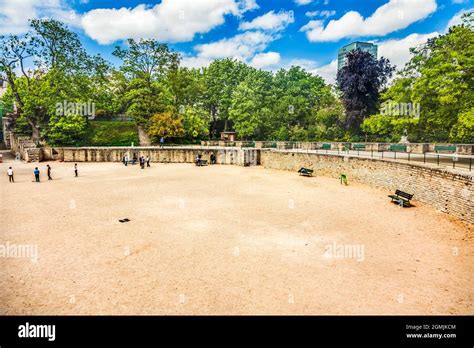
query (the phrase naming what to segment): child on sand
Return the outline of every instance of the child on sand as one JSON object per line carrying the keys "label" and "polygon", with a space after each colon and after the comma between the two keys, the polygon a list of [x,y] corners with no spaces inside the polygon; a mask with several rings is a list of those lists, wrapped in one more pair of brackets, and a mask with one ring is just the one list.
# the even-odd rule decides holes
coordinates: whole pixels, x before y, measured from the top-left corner
{"label": "child on sand", "polygon": [[40,182],[40,172],[38,168],[39,167],[35,167],[34,174],[35,176],[35,180],[36,182]]}
{"label": "child on sand", "polygon": [[14,175],[12,167],[8,167],[10,168],[7,170],[8,178],[9,176],[9,181],[10,183],[14,183]]}

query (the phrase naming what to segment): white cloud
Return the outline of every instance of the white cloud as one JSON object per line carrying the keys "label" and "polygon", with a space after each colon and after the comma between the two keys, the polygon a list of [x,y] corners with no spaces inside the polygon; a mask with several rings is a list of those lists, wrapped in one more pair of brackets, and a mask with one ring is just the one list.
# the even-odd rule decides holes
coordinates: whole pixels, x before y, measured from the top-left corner
{"label": "white cloud", "polygon": [[244,22],[240,24],[239,29],[244,30],[258,29],[267,30],[272,30],[279,31],[284,29],[290,24],[294,22],[294,16],[292,11],[280,11],[278,14],[273,11],[269,12],[256,18],[249,22]]}
{"label": "white cloud", "polygon": [[213,60],[212,58],[184,55],[181,61],[181,66],[187,67],[190,68],[196,68],[207,67]]}
{"label": "white cloud", "polygon": [[269,52],[265,53],[262,53],[256,54],[250,62],[250,65],[255,68],[258,69],[275,66],[276,65],[280,62],[280,54],[277,52]]}
{"label": "white cloud", "polygon": [[227,38],[214,42],[195,46],[195,49],[198,53],[198,57],[211,58],[217,59],[222,58],[233,58],[245,61],[262,51],[267,47],[269,43],[276,39],[276,37],[260,31],[249,31],[230,38]]}
{"label": "white cloud", "polygon": [[336,15],[336,11],[334,10],[325,10],[319,11],[319,10],[317,11],[309,11],[305,13],[306,16],[311,18],[318,17],[328,18],[333,16]]}
{"label": "white cloud", "polygon": [[474,8],[471,8],[467,10],[463,10],[457,13],[449,22],[446,28],[446,31],[449,31],[448,30],[451,26],[458,25],[462,24],[462,15],[468,12],[470,12],[474,11]]}
{"label": "white cloud", "polygon": [[337,20],[331,20],[325,27],[322,21],[311,20],[307,25],[303,26],[300,30],[305,31],[308,39],[313,42],[318,42],[337,41],[343,38],[350,37],[375,36],[383,36],[390,33],[407,27],[411,24],[425,18],[437,10],[437,5],[436,0],[391,0],[380,7],[369,17],[365,18],[359,13],[355,11],[347,12],[344,16]]}
{"label": "white cloud", "polygon": [[239,16],[245,12],[259,7],[255,0],[208,0],[204,1],[186,0],[163,0],[162,2],[152,7],[141,4],[132,9],[123,7],[119,9],[95,9],[85,14],[82,19],[82,24],[86,33],[93,39],[102,44],[109,44],[119,40],[130,38],[154,38],[166,42],[181,42],[192,41],[196,33],[206,33],[225,22],[225,15]]}
{"label": "white cloud", "polygon": [[56,19],[71,25],[79,25],[80,21],[80,16],[66,5],[60,0],[0,0],[0,35],[11,34],[21,34],[28,31],[28,20],[35,18],[47,18]]}
{"label": "white cloud", "polygon": [[298,6],[307,5],[311,3],[313,1],[311,0],[294,0],[294,1]]}
{"label": "white cloud", "polygon": [[245,12],[254,10],[259,8],[259,6],[256,1],[257,0],[240,0],[238,4],[239,4],[239,7],[242,13]]}
{"label": "white cloud", "polygon": [[384,57],[389,59],[392,64],[397,66],[397,69],[400,69],[404,67],[406,63],[410,60],[411,56],[410,52],[410,48],[418,46],[427,42],[427,40],[436,36],[440,34],[436,32],[425,34],[419,34],[417,33],[411,34],[404,38],[400,39],[396,39],[386,40],[375,44],[379,44],[379,57]]}
{"label": "white cloud", "polygon": [[335,59],[328,64],[314,69],[309,71],[312,73],[316,75],[318,75],[325,79],[326,83],[334,84],[336,79],[337,71],[337,60]]}

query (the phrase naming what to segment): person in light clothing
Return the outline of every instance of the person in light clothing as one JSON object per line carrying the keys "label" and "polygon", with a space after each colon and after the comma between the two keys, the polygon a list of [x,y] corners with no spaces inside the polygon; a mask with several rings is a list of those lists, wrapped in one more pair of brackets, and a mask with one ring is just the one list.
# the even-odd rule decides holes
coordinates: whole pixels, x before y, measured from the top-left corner
{"label": "person in light clothing", "polygon": [[14,183],[14,175],[12,167],[8,167],[10,168],[7,170],[8,178],[9,176],[9,181],[10,183]]}

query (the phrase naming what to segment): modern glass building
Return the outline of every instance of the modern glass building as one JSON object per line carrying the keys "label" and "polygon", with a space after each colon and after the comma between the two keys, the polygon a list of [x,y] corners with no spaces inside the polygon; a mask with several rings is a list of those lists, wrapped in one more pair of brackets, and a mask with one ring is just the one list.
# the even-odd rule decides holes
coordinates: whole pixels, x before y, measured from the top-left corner
{"label": "modern glass building", "polygon": [[346,56],[348,53],[357,49],[371,53],[375,58],[378,58],[378,46],[374,44],[370,43],[362,42],[353,42],[341,48],[338,52],[338,70],[342,68],[345,65],[346,61]]}

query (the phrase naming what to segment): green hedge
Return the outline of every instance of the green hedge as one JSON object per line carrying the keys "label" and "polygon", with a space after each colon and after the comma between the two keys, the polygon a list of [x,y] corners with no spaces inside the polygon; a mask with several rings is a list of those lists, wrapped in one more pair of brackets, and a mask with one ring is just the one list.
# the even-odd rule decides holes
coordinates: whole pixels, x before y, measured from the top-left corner
{"label": "green hedge", "polygon": [[134,122],[112,121],[91,121],[89,124],[86,137],[86,146],[130,146],[132,141],[136,147],[139,145],[138,127]]}

